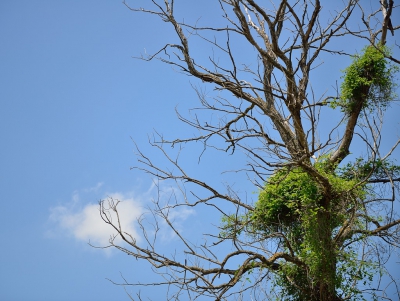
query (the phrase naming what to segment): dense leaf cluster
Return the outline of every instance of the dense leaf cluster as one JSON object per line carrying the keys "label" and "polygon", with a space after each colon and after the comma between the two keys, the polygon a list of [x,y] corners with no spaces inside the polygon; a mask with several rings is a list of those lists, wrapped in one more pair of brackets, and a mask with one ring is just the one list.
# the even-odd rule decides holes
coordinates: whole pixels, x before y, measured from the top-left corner
{"label": "dense leaf cluster", "polygon": [[[271,227],[292,226],[297,223],[302,223],[307,221],[313,213],[321,209],[320,202],[323,197],[322,187],[307,173],[300,168],[295,168],[291,170],[287,169],[281,169],[268,179],[264,190],[261,191],[252,216],[254,226],[265,230]],[[333,172],[333,173],[324,172],[321,164],[316,167],[328,178],[331,185],[333,194],[331,202],[332,208],[337,215],[337,220],[334,226],[338,225],[343,221],[339,217],[342,212],[346,211],[349,205],[359,198],[364,198],[365,195],[363,186],[357,186],[358,181],[351,178],[346,178]]]}
{"label": "dense leaf cluster", "polygon": [[364,48],[361,54],[353,57],[353,62],[344,71],[343,81],[341,85],[341,94],[339,99],[331,104],[333,107],[340,106],[344,112],[350,113],[355,103],[361,99],[369,100],[363,102],[363,109],[372,109],[375,107],[385,108],[396,96],[395,91],[396,85],[393,79],[395,74],[399,68],[389,63],[385,57],[391,53],[385,45],[378,48],[374,46],[369,46]]}

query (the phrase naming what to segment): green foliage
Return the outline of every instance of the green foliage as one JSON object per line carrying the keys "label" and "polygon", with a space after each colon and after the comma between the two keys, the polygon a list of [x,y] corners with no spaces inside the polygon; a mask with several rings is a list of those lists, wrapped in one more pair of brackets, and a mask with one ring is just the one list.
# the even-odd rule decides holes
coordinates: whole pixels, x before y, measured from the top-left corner
{"label": "green foliage", "polygon": [[[323,193],[322,188],[310,175],[299,168],[290,170],[286,169],[281,169],[268,179],[264,190],[261,191],[252,216],[253,225],[258,229],[266,231],[267,229],[276,230],[286,227],[296,227],[307,222],[321,210],[321,202],[323,198]],[[355,188],[357,181],[341,177],[333,173],[324,172],[323,162],[316,166],[320,173],[327,177],[332,187],[333,193],[331,203],[336,215],[332,227],[335,227],[342,222],[342,217],[340,213],[347,209],[348,203],[357,198],[363,198],[365,195],[362,187]]]}
{"label": "green foliage", "polygon": [[[335,283],[338,295],[347,296],[346,300],[357,301],[366,301],[360,289],[354,285],[356,281],[360,281],[365,286],[373,282],[374,275],[379,271],[379,267],[375,264],[365,261],[360,261],[357,257],[356,252],[349,250],[346,252],[342,252],[338,255],[340,259],[338,262]],[[274,280],[274,285],[281,288],[277,293],[279,297],[275,300],[296,301],[303,301],[318,300],[318,298],[309,297],[314,293],[308,289],[312,286],[310,275],[306,270],[300,268],[296,265],[291,263],[284,263]]]}
{"label": "green foliage", "polygon": [[373,46],[369,46],[364,48],[361,55],[354,56],[352,64],[344,70],[344,79],[341,86],[341,95],[339,99],[332,103],[332,107],[340,106],[344,112],[349,113],[353,110],[355,104],[359,101],[363,101],[363,109],[367,108],[371,110],[378,106],[384,109],[392,99],[393,100],[396,96],[394,92],[396,87],[395,83],[393,79],[394,75],[398,70],[398,66],[390,65],[383,54],[389,55],[391,51],[385,46],[381,46],[377,48]]}
{"label": "green foliage", "polygon": [[353,249],[349,248],[345,251],[341,251],[338,255],[337,273],[336,286],[341,294],[348,296],[353,296],[350,300],[358,301],[359,300],[365,301],[366,300],[363,296],[360,290],[354,284],[355,281],[361,281],[364,286],[368,284],[372,283],[374,276],[379,270],[379,265],[373,263],[369,261],[365,261],[359,260],[356,252]]}
{"label": "green foliage", "polygon": [[[301,300],[310,300],[309,296],[312,294],[307,289],[311,286],[307,283],[308,279],[307,274],[305,270],[301,269],[296,265],[291,263],[286,263],[282,265],[281,271],[278,271],[277,276],[274,280],[275,281],[274,285],[281,287],[282,289],[278,294],[280,298],[276,300],[292,301]],[[302,290],[299,289],[301,286]]]}
{"label": "green foliage", "polygon": [[352,178],[346,178],[341,175],[326,169],[324,159],[314,166],[320,174],[327,178],[331,186],[332,193],[328,208],[321,206],[326,196],[323,189],[313,177],[300,168],[289,169],[285,168],[278,171],[268,179],[264,189],[260,193],[254,211],[251,215],[251,222],[253,227],[260,232],[269,233],[276,231],[284,232],[288,240],[292,250],[306,264],[307,269],[291,263],[284,263],[277,276],[277,284],[284,288],[285,300],[310,300],[312,292],[306,292],[298,289],[298,287],[312,287],[315,283],[324,279],[331,283],[342,283],[337,281],[337,277],[344,277],[340,274],[327,274],[326,266],[331,265],[335,266],[338,253],[334,246],[327,248],[332,242],[332,234],[335,228],[340,227],[348,216],[348,209],[355,204],[360,204],[359,200],[366,198],[365,185],[358,185],[359,181]]}
{"label": "green foliage", "polygon": [[227,215],[222,217],[222,224],[221,228],[220,237],[227,238],[233,238],[239,236],[243,231],[247,223],[247,216],[243,215],[237,215],[233,214],[231,215]]}
{"label": "green foliage", "polygon": [[[367,184],[360,184],[360,180],[370,169],[372,163],[358,160],[334,171],[327,168],[326,159],[321,159],[314,167],[318,173],[328,179],[331,189],[331,195],[326,196],[323,187],[308,173],[301,168],[283,168],[275,172],[267,181],[264,188],[259,194],[258,200],[255,205],[255,210],[247,214],[226,216],[222,218],[221,237],[230,238],[236,237],[244,233],[260,236],[272,234],[278,232],[285,234],[285,240],[281,239],[280,244],[285,251],[291,253],[303,262],[304,267],[290,262],[280,261],[281,268],[276,273],[275,284],[282,289],[280,296],[283,300],[318,300],[311,288],[323,280],[333,284],[337,291],[346,295],[354,296],[353,300],[363,300],[356,297],[361,294],[354,285],[354,281],[369,279],[373,276],[373,266],[367,262],[359,262],[355,253],[338,249],[333,240],[333,236],[349,217],[349,209],[359,206],[367,196]],[[388,163],[377,160],[375,164],[374,170],[381,170],[389,167]],[[329,264],[337,267],[335,274],[329,274],[326,268]],[[329,207],[323,206],[327,197],[330,197]],[[350,173],[355,170],[360,170],[357,177]]]}
{"label": "green foliage", "polygon": [[351,162],[347,164],[343,167],[339,169],[342,178],[349,179],[359,180],[359,181],[367,179],[385,179],[389,177],[398,177],[400,174],[400,166],[396,165],[388,160],[384,160],[378,159],[373,160],[371,159],[366,161],[362,158],[357,158],[355,162]]}
{"label": "green foliage", "polygon": [[301,207],[309,203],[310,199],[315,200],[319,199],[317,187],[310,182],[308,176],[298,168],[290,172],[286,169],[282,169],[277,172],[268,180],[264,190],[260,192],[255,212],[252,215],[253,222],[260,229],[264,229],[267,227],[279,228],[283,226],[291,226],[299,221]]}

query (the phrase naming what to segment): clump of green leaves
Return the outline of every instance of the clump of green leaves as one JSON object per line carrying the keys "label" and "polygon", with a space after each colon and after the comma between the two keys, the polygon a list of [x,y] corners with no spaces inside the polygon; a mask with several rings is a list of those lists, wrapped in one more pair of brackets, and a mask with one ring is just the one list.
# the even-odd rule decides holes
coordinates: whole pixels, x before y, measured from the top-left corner
{"label": "clump of green leaves", "polygon": [[[317,182],[306,172],[300,168],[288,169],[285,168],[278,171],[268,179],[264,190],[261,191],[253,213],[251,217],[252,221],[254,227],[265,231],[266,229],[279,230],[286,227],[296,227],[310,221],[311,216],[315,214],[320,208],[320,202],[324,196],[321,188]],[[351,200],[365,197],[363,187],[354,188],[358,182],[352,179],[347,179],[332,173],[325,172],[323,168],[323,163],[319,163],[316,167],[329,181],[332,186],[333,194],[331,203],[336,215],[333,227],[341,223],[343,218],[340,213],[346,210]]]}
{"label": "clump of green leaves", "polygon": [[310,203],[310,200],[317,201],[320,197],[318,192],[318,188],[314,183],[310,182],[309,176],[299,168],[289,170],[285,168],[277,171],[274,175],[269,178],[265,186],[265,189],[260,192],[252,218],[254,225],[260,230],[268,228],[276,229],[280,229],[285,226],[293,226],[298,223],[301,216],[302,209]]}
{"label": "clump of green leaves", "polygon": [[[259,198],[251,215],[252,226],[260,232],[268,233],[278,231],[284,232],[290,243],[292,251],[307,264],[308,269],[304,270],[298,266],[290,263],[283,265],[281,284],[289,291],[291,281],[298,283],[325,279],[334,284],[336,275],[326,275],[326,265],[335,264],[336,251],[326,249],[326,244],[320,241],[327,240],[330,245],[331,235],[335,229],[341,226],[347,217],[349,208],[353,206],[366,196],[365,185],[358,185],[359,181],[342,177],[333,171],[325,169],[326,165],[323,160],[314,166],[320,174],[328,179],[332,189],[329,196],[324,195],[323,187],[308,173],[299,167],[291,169],[284,168],[278,171],[268,179],[264,189],[260,193]],[[326,197],[330,198],[328,209],[322,205]],[[299,295],[292,300],[300,300],[305,299]],[[294,279],[288,282],[285,277]]]}
{"label": "clump of green leaves", "polygon": [[331,104],[333,107],[340,106],[344,112],[351,113],[356,102],[363,101],[363,109],[367,108],[371,110],[378,106],[381,108],[385,108],[391,100],[397,96],[394,92],[396,87],[395,82],[393,79],[394,75],[398,70],[398,67],[392,65],[385,59],[385,55],[390,55],[389,49],[385,46],[376,47],[372,45],[364,48],[361,54],[354,56],[352,64],[344,70],[343,81],[341,85],[341,94],[339,99]]}

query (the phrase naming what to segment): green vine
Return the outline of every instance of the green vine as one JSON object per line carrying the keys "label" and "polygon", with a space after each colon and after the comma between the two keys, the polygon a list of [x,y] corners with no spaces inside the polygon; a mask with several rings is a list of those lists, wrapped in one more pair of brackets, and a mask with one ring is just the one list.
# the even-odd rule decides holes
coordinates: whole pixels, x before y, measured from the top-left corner
{"label": "green vine", "polygon": [[[323,187],[300,167],[294,168],[283,168],[274,173],[267,181],[264,188],[259,194],[258,200],[255,205],[255,210],[244,215],[235,215],[225,216],[222,220],[221,237],[233,238],[245,233],[252,235],[268,235],[278,232],[283,233],[288,241],[295,256],[303,262],[306,266],[300,266],[290,262],[280,262],[281,268],[276,273],[275,284],[281,287],[283,300],[313,300],[317,298],[312,296],[315,292],[303,290],[314,286],[320,281],[325,281],[334,285],[338,292],[357,294],[357,290],[353,288],[353,283],[344,280],[347,274],[355,275],[364,278],[371,275],[370,269],[354,270],[361,265],[355,262],[356,258],[341,258],[347,253],[342,253],[334,244],[332,237],[349,217],[349,209],[358,205],[367,195],[367,185],[359,185],[359,178],[348,176],[347,170],[338,168],[336,172],[325,168],[325,162],[322,158],[314,167],[322,175],[328,179],[332,189],[329,208],[322,206],[322,202],[324,198]],[[337,273],[330,273],[327,265],[337,266]],[[282,240],[283,248],[287,250],[286,243]],[[332,246],[331,251],[326,249],[327,244]]]}
{"label": "green vine", "polygon": [[[265,186],[265,189],[261,191],[252,216],[253,226],[261,230],[267,231],[269,227],[273,232],[284,227],[296,227],[307,222],[321,210],[320,203],[323,197],[322,190],[318,183],[307,173],[300,168],[295,168],[291,170],[281,169],[269,178]],[[333,194],[331,203],[333,208],[329,208],[335,211],[335,215],[333,227],[335,227],[342,223],[343,219],[341,212],[345,211],[348,205],[353,199],[366,197],[362,186],[354,189],[358,181],[351,179],[347,179],[333,173],[328,173],[323,170],[323,163],[320,163],[315,166],[329,181],[332,186]]]}
{"label": "green vine", "polygon": [[332,108],[340,106],[345,113],[351,113],[356,102],[361,99],[366,101],[363,102],[363,109],[367,109],[372,110],[377,107],[384,108],[396,97],[395,91],[396,85],[393,79],[395,74],[398,70],[397,66],[392,65],[385,59],[385,55],[390,55],[390,50],[385,46],[376,47],[374,46],[369,46],[364,48],[361,54],[354,56],[352,64],[344,70],[343,81],[341,85],[341,94],[339,99],[331,103]]}

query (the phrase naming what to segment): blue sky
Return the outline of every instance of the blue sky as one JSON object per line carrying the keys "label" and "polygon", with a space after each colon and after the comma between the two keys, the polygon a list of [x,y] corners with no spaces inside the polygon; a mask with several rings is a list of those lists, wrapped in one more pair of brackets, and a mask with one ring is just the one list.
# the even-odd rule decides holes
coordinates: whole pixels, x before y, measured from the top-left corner
{"label": "blue sky", "polygon": [[106,278],[120,280],[120,271],[127,275],[140,271],[141,276],[153,274],[122,254],[97,250],[88,246],[89,239],[94,244],[105,245],[110,234],[97,216],[97,204],[100,199],[113,196],[125,201],[129,210],[127,223],[133,221],[142,210],[149,198],[147,192],[152,186],[152,178],[130,168],[135,162],[133,138],[145,151],[154,152],[147,147],[148,135],[156,128],[177,133],[180,126],[175,117],[175,106],[189,102],[196,104],[195,92],[190,88],[188,78],[180,76],[169,67],[158,64],[147,64],[131,57],[162,45],[162,40],[173,36],[171,32],[163,31],[131,12],[119,1],[0,1],[0,8],[0,67],[1,92],[0,135],[2,141],[0,179],[2,198],[0,280],[0,300],[127,300],[123,288],[112,285]]}
{"label": "blue sky", "polygon": [[[93,249],[88,245],[88,241],[98,245],[106,244],[110,233],[97,216],[97,201],[110,196],[123,200],[125,224],[132,233],[138,233],[132,222],[145,210],[154,192],[151,178],[137,170],[129,170],[135,163],[133,138],[145,153],[156,154],[147,143],[148,135],[155,129],[174,137],[193,133],[192,129],[183,127],[175,117],[175,106],[184,112],[197,104],[196,94],[189,84],[199,83],[177,72],[170,67],[157,62],[147,63],[131,58],[147,51],[155,51],[167,41],[176,39],[172,31],[162,28],[163,23],[129,11],[120,1],[0,1],[0,104],[0,136],[2,143],[0,150],[0,187],[2,202],[0,224],[1,251],[0,264],[0,300],[127,300],[124,290],[111,284],[106,278],[119,280],[120,272],[126,276],[135,275],[148,280],[152,275],[147,266],[114,251]],[[231,157],[222,162],[211,155],[206,155],[200,166],[196,159],[201,150],[193,148],[193,153],[183,159],[192,171],[211,180],[219,180],[219,173],[209,174],[210,166],[218,165],[222,171],[234,162]],[[176,220],[188,231],[193,227],[203,226],[212,221],[212,216],[198,218],[202,213],[188,210],[180,213]],[[180,11],[187,19],[206,14],[206,8],[201,1],[193,1]],[[399,134],[397,119],[398,105],[389,112],[387,128],[396,138]],[[166,229],[163,236],[166,251],[172,250],[174,237]],[[325,77],[328,81],[340,78],[340,68]],[[241,180],[240,176],[224,175],[221,180]],[[239,188],[254,190],[248,185],[237,184]],[[337,63],[327,60],[326,64],[337,67]]]}

